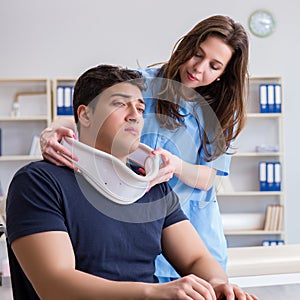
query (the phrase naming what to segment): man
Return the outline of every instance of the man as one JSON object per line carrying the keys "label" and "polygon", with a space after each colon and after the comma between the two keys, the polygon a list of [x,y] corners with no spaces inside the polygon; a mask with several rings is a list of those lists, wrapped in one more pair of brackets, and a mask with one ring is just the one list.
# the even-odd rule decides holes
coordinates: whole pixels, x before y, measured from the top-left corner
{"label": "man", "polygon": [[[230,285],[222,268],[210,255],[195,230],[181,210],[177,196],[172,191],[167,183],[157,185],[132,205],[120,205],[113,203],[98,192],[81,176],[68,168],[55,166],[45,160],[27,165],[16,173],[10,186],[7,201],[7,220],[8,244],[13,285],[14,299],[152,299],[218,299],[225,295],[229,299],[257,299],[246,295],[238,287]],[[106,65],[101,65],[88,70],[80,76],[75,85],[73,104],[74,114],[78,129],[80,142],[110,154],[126,164],[128,155],[138,147],[143,124],[143,113],[145,106],[142,96],[143,83],[139,72]],[[123,211],[133,216],[136,214],[136,207],[145,205],[149,211],[152,206],[147,204],[162,203],[160,216],[144,222],[117,219],[96,208],[90,198],[94,199],[110,207],[109,211]],[[154,259],[162,252],[183,277],[172,282],[157,285],[157,279],[154,275]]]}

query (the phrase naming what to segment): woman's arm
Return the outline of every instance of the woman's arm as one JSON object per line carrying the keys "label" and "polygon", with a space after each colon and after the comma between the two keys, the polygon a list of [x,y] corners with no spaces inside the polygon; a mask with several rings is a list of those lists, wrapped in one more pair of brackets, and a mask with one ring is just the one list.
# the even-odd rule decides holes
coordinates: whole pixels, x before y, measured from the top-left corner
{"label": "woman's arm", "polygon": [[156,180],[155,184],[163,181],[167,178],[171,178],[173,174],[183,182],[189,186],[200,189],[205,191],[210,189],[214,182],[216,174],[216,170],[208,166],[202,165],[196,165],[186,162],[182,160],[178,157],[172,154],[168,151],[161,148],[157,148],[153,153],[161,156],[163,161],[164,166],[160,169],[160,173]]}
{"label": "woman's arm", "polygon": [[73,117],[61,117],[63,118],[58,118],[54,120],[52,124],[47,128],[43,130],[40,136],[40,145],[42,153],[44,159],[48,160],[56,165],[63,165],[73,169],[73,164],[67,159],[60,154],[63,154],[71,158],[76,160],[77,158],[72,156],[72,152],[67,149],[60,144],[62,137],[67,136],[71,137],[76,138],[76,127],[75,122]]}
{"label": "woman's arm", "polygon": [[[53,299],[61,300],[71,299],[73,300],[80,299],[156,299],[160,300],[167,299],[195,299],[216,300],[215,294],[210,284],[194,275],[190,275],[175,281],[163,284],[150,284],[138,282],[122,282],[109,280],[76,270],[75,267],[75,259],[71,242],[67,233],[59,231],[54,231],[50,232],[44,232],[26,236],[15,240],[12,244],[12,248],[23,270],[41,299]],[[205,298],[200,298],[201,294]]]}

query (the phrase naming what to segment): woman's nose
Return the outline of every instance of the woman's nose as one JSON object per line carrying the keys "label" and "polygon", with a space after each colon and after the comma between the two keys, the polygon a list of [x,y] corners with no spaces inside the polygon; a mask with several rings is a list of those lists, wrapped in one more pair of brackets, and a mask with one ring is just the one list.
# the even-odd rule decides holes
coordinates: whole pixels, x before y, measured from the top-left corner
{"label": "woman's nose", "polygon": [[207,63],[203,60],[202,61],[195,64],[194,66],[194,70],[198,73],[203,73],[207,67]]}

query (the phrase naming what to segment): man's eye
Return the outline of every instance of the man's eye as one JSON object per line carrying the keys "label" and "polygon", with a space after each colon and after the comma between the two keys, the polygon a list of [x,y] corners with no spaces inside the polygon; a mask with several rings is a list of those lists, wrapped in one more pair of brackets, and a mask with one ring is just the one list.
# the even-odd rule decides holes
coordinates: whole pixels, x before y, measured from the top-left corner
{"label": "man's eye", "polygon": [[143,108],[137,108],[138,111],[142,113],[144,113],[145,109]]}
{"label": "man's eye", "polygon": [[117,106],[123,106],[126,104],[123,102],[114,102],[114,105]]}

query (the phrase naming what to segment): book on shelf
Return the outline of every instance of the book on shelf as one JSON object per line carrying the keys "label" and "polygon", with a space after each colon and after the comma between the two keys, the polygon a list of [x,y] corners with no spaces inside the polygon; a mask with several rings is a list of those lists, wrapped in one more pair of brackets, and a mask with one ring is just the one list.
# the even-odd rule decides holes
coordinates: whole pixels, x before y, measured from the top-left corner
{"label": "book on shelf", "polygon": [[283,218],[283,205],[278,205],[280,204],[276,205],[268,205],[266,209],[265,218],[264,230],[269,231],[278,231],[282,230]]}

